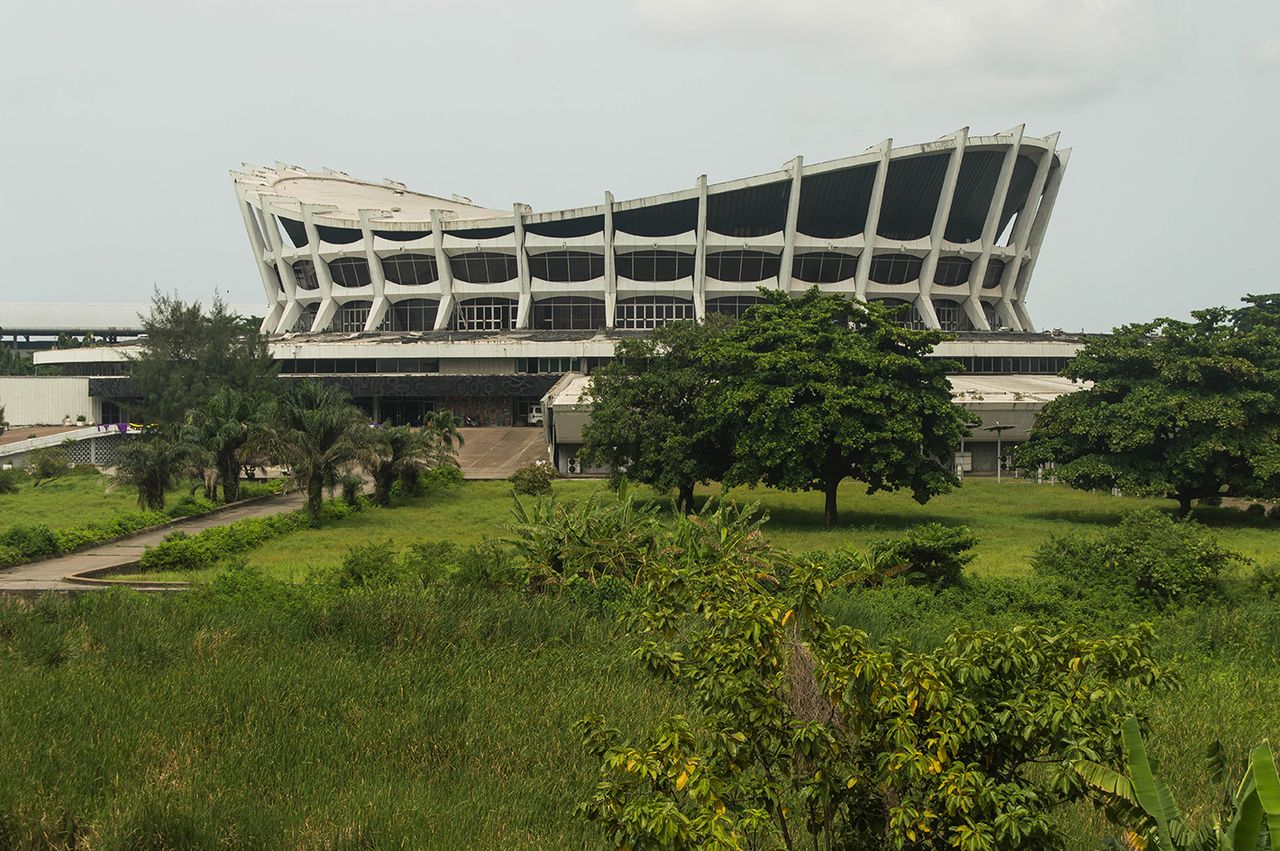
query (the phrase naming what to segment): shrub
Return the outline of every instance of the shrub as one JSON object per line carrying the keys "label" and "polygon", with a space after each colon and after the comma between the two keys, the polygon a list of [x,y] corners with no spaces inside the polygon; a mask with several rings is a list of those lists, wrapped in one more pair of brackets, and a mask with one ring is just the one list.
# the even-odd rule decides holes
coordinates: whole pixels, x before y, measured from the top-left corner
{"label": "shrub", "polygon": [[1280,564],[1267,564],[1258,567],[1252,578],[1252,584],[1254,589],[1263,596],[1272,599],[1280,598]]}
{"label": "shrub", "polygon": [[419,487],[421,491],[429,494],[443,492],[461,485],[464,479],[462,469],[455,464],[441,464],[422,471],[418,477]]}
{"label": "shrub", "polygon": [[62,447],[46,447],[32,452],[28,462],[27,469],[34,481],[33,485],[38,486],[44,482],[56,479],[66,474],[72,468],[66,452]]}
{"label": "shrub", "polygon": [[0,544],[0,568],[14,566],[22,563],[27,560],[19,550],[11,546]]}
{"label": "shrub", "polygon": [[489,588],[518,586],[525,582],[525,575],[518,564],[512,551],[493,541],[486,541],[479,545],[474,545],[459,556],[454,578],[457,583],[462,585],[471,584]]}
{"label": "shrub", "polygon": [[1215,590],[1222,570],[1232,561],[1245,561],[1243,557],[1220,546],[1215,536],[1203,526],[1191,520],[1178,520],[1154,509],[1128,513],[1118,526],[1094,537],[1076,534],[1051,538],[1034,553],[1032,563],[1037,573],[1057,577],[1074,584],[1124,590],[1141,598],[1162,603]]}
{"label": "shrub", "polygon": [[1274,504],[1267,509],[1266,516],[1271,520],[1276,521],[1280,521],[1280,504]]}
{"label": "shrub", "polygon": [[0,470],[0,494],[9,494],[16,493],[19,489],[24,476],[19,470],[13,468]]}
{"label": "shrub", "polygon": [[900,566],[908,581],[943,586],[958,584],[962,580],[963,567],[975,557],[971,550],[979,543],[977,538],[967,526],[952,527],[936,523],[930,523],[911,528],[902,538],[873,541],[870,549]]}
{"label": "shrub", "polygon": [[48,526],[40,524],[14,526],[0,535],[0,546],[12,548],[20,553],[25,561],[59,553],[57,537]]}
{"label": "shrub", "polygon": [[343,475],[339,481],[342,499],[343,503],[352,508],[358,510],[361,506],[361,497],[364,486],[364,481],[362,477],[356,474],[349,473]]}
{"label": "shrub", "polygon": [[406,575],[414,577],[425,586],[441,581],[456,571],[461,555],[453,542],[449,541],[439,542],[419,542],[411,544],[406,550],[401,559],[402,570]]}
{"label": "shrub", "polygon": [[187,517],[196,516],[207,513],[216,507],[214,503],[204,498],[190,495],[183,497],[172,507],[167,512],[170,517]]}
{"label": "shrub", "polygon": [[406,577],[396,551],[391,540],[371,542],[351,547],[343,558],[341,566],[335,577],[336,584],[343,588],[374,588],[394,586],[403,582]]}
{"label": "shrub", "polygon": [[517,469],[509,478],[516,494],[521,495],[534,496],[547,495],[552,492],[552,482],[556,477],[556,471],[550,464],[544,461],[539,461]]}
{"label": "shrub", "polygon": [[1248,515],[1260,518],[1266,516],[1266,507],[1260,503],[1255,502],[1246,507],[1245,511]]}

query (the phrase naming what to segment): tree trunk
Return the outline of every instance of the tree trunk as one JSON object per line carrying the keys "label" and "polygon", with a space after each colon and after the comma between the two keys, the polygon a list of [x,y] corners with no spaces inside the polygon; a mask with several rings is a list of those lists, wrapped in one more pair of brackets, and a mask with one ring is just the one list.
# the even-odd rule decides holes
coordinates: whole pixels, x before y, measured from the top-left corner
{"label": "tree trunk", "polygon": [[312,518],[318,517],[323,503],[323,477],[316,472],[308,478],[307,485],[307,509]]}
{"label": "tree trunk", "polygon": [[395,471],[380,465],[373,470],[374,488],[374,499],[377,504],[384,507],[389,505],[391,492],[395,477]]}
{"label": "tree trunk", "polygon": [[825,483],[824,491],[825,495],[825,510],[824,514],[826,527],[834,527],[837,523],[837,493],[840,480],[836,479]]}
{"label": "tree trunk", "polygon": [[1190,515],[1192,507],[1192,497],[1186,494],[1178,493],[1173,496],[1179,503],[1178,516],[1184,519]]}
{"label": "tree trunk", "polygon": [[233,457],[224,462],[220,473],[222,480],[223,499],[226,504],[238,500],[239,492],[239,478],[240,466]]}
{"label": "tree trunk", "polygon": [[689,514],[694,513],[693,501],[694,497],[694,486],[691,482],[690,484],[682,484],[678,489],[678,506],[680,511],[685,514]]}

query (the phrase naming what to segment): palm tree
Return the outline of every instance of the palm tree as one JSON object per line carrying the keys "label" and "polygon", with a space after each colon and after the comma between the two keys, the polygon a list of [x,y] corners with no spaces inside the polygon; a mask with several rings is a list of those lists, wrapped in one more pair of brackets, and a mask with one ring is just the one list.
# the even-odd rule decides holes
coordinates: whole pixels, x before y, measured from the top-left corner
{"label": "palm tree", "polygon": [[178,441],[172,441],[158,433],[126,441],[121,449],[115,475],[116,483],[137,487],[139,508],[160,511],[164,509],[166,492],[176,483],[185,467],[192,451],[190,446]]}
{"label": "palm tree", "polygon": [[338,387],[311,381],[289,381],[287,387],[275,398],[263,435],[265,449],[275,461],[290,468],[294,479],[306,491],[308,512],[315,517],[323,503],[323,489],[326,481],[336,481],[345,469],[371,460],[372,433],[364,413],[349,402],[349,398]]}
{"label": "palm tree", "polygon": [[257,430],[261,401],[258,397],[230,387],[223,387],[206,400],[200,407],[189,412],[182,430],[182,440],[199,448],[221,481],[224,502],[233,502],[238,498],[240,469],[243,453]]}
{"label": "palm tree", "polygon": [[374,496],[377,503],[384,506],[389,504],[392,487],[397,478],[409,484],[409,493],[414,492],[421,467],[434,467],[443,464],[456,464],[456,446],[463,442],[458,430],[459,420],[448,411],[437,411],[428,415],[421,429],[416,431],[405,425],[379,429],[374,438],[374,458],[368,468],[374,482]]}

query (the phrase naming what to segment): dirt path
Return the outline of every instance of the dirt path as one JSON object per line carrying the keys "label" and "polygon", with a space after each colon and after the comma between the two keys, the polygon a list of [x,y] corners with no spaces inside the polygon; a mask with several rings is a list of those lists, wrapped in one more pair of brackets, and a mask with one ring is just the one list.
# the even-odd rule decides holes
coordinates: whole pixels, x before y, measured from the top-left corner
{"label": "dirt path", "polygon": [[[74,576],[90,571],[135,564],[145,547],[159,542],[176,529],[192,534],[208,528],[227,524],[243,518],[274,515],[300,508],[305,500],[303,494],[296,493],[230,508],[211,514],[189,519],[161,529],[143,533],[111,543],[63,556],[0,570],[0,594],[18,592],[102,590],[106,585],[77,581]],[[173,583],[158,583],[153,586],[130,584],[143,590],[153,590],[173,587]]]}

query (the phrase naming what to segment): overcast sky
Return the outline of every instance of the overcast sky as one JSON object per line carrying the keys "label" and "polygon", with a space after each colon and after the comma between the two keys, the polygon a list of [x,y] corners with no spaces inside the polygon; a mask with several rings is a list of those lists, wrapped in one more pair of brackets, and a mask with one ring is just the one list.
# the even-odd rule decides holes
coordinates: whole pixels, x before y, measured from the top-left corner
{"label": "overcast sky", "polygon": [[329,166],[373,181],[390,176],[424,192],[463,194],[496,209],[521,200],[541,210],[598,203],[609,188],[619,199],[689,187],[701,172],[714,182],[771,170],[800,153],[809,163],[860,152],[889,136],[901,145],[931,140],[963,126],[984,135],[1024,123],[1030,136],[1060,130],[1073,155],[1028,298],[1030,311],[1040,328],[1093,329],[1234,301],[1245,292],[1280,291],[1280,3],[1275,0],[979,0],[909,3],[859,0],[629,0],[625,2],[295,2],[95,2],[24,3],[10,8],[0,32],[0,153],[7,172],[0,195],[0,299],[18,301],[142,301],[155,286],[206,299],[217,288],[229,301],[255,303],[263,297],[227,172],[243,162]]}

